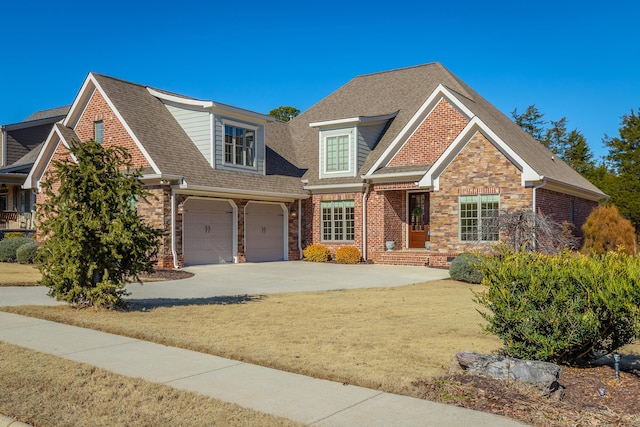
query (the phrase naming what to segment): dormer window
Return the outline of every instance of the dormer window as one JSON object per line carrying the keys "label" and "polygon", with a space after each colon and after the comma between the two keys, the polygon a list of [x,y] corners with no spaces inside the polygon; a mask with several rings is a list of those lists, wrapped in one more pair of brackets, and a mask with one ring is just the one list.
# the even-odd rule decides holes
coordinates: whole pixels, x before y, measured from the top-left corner
{"label": "dormer window", "polygon": [[255,158],[255,138],[256,128],[249,128],[238,125],[226,123],[224,127],[225,129],[224,143],[225,163],[235,165],[253,167]]}
{"label": "dormer window", "polygon": [[350,150],[349,135],[345,133],[345,135],[325,136],[326,158],[326,172],[345,172],[349,170],[349,154]]}
{"label": "dormer window", "polygon": [[104,128],[103,121],[97,121],[95,122],[94,123],[94,141],[98,142],[99,144],[103,144],[104,135]]}

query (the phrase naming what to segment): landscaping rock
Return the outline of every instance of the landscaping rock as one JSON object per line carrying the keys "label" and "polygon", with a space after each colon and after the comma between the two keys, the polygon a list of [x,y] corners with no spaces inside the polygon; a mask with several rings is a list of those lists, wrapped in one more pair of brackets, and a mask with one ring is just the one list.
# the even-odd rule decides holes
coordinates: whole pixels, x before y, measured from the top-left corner
{"label": "landscaping rock", "polygon": [[547,396],[559,389],[558,380],[561,374],[561,367],[552,363],[517,359],[491,354],[487,355],[470,352],[463,352],[456,355],[459,364],[470,374],[485,376],[500,380],[504,380],[519,381],[534,386],[540,390]]}

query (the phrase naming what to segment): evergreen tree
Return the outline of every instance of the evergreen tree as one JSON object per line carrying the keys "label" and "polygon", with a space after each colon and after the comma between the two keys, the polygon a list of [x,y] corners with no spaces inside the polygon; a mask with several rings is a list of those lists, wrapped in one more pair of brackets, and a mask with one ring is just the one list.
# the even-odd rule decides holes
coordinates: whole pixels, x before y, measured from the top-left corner
{"label": "evergreen tree", "polygon": [[294,107],[288,106],[281,106],[271,110],[268,114],[279,120],[287,122],[291,119],[296,117],[300,114],[300,110]]}
{"label": "evergreen tree", "polygon": [[138,273],[153,271],[153,261],[158,251],[158,238],[162,232],[147,225],[137,213],[137,199],[149,196],[140,180],[141,172],[132,168],[131,157],[123,147],[106,148],[94,141],[75,143],[69,148],[74,159],[54,160],[42,187],[46,200],[38,206],[39,229],[44,241],[38,252],[39,266],[43,276],[42,283],[50,288],[49,295],[77,306],[91,305],[112,308],[123,306],[124,302],[126,278],[138,279]]}
{"label": "evergreen tree", "polygon": [[524,113],[518,115],[517,108],[513,110],[511,114],[514,121],[523,129],[537,140],[544,144],[545,128],[547,122],[543,120],[544,114],[540,112],[534,104],[527,107]]}
{"label": "evergreen tree", "polygon": [[605,145],[609,148],[609,153],[606,157],[615,176],[611,177],[611,186],[607,189],[611,197],[610,202],[618,207],[622,216],[630,220],[636,231],[640,229],[640,117],[632,109],[631,113],[623,116],[618,136],[613,138],[605,137]]}

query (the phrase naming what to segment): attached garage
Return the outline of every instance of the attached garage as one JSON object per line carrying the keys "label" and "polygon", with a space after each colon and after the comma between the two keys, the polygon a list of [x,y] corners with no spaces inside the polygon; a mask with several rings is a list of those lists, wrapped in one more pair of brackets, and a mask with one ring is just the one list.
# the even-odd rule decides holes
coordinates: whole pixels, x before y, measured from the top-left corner
{"label": "attached garage", "polygon": [[284,260],[288,259],[288,255],[286,245],[287,238],[285,225],[287,218],[285,215],[286,209],[282,204],[270,203],[249,202],[245,208],[245,248],[246,260],[249,262],[259,262]]}
{"label": "attached garage", "polygon": [[189,198],[184,202],[183,219],[183,253],[185,265],[230,263],[234,262],[234,230],[235,206],[231,201],[197,198]]}

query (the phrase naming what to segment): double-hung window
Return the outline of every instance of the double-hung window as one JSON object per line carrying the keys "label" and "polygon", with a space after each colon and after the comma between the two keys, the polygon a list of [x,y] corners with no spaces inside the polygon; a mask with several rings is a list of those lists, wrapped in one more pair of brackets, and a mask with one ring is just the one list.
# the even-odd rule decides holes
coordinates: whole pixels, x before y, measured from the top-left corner
{"label": "double-hung window", "polygon": [[321,202],[322,229],[321,232],[323,241],[354,241],[355,212],[353,200],[340,200],[338,201],[325,201]]}
{"label": "double-hung window", "polygon": [[344,172],[349,170],[349,134],[328,136],[325,138],[326,160],[326,172]]}
{"label": "double-hung window", "polygon": [[104,136],[104,125],[103,121],[98,121],[94,122],[94,141],[100,144],[103,144]]}
{"label": "double-hung window", "polygon": [[498,222],[499,212],[499,194],[469,195],[459,196],[459,232],[461,241],[499,241],[499,226]]}
{"label": "double-hung window", "polygon": [[225,163],[236,165],[253,167],[255,159],[255,129],[249,129],[238,126],[225,124],[225,146],[224,151],[225,159]]}

